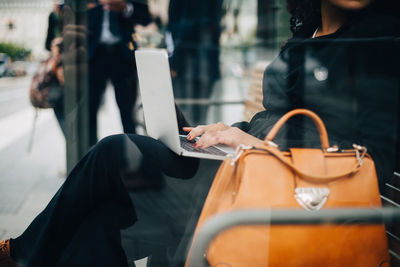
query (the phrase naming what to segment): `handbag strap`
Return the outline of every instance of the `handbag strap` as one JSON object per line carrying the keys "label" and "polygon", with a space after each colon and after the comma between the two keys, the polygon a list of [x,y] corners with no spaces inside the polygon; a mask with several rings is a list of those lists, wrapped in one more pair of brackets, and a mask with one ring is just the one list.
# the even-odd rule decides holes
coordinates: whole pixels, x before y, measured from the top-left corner
{"label": "handbag strap", "polygon": [[363,162],[358,159],[357,159],[355,164],[350,169],[350,170],[334,175],[330,175],[322,176],[324,175],[314,176],[315,175],[305,173],[294,165],[294,164],[286,160],[284,156],[280,150],[276,148],[268,146],[264,146],[266,147],[259,148],[268,152],[274,156],[284,164],[290,168],[300,176],[304,179],[310,182],[315,183],[322,183],[330,182],[343,178],[348,177],[358,172]]}
{"label": "handbag strap", "polygon": [[270,144],[282,126],[286,123],[288,119],[296,115],[304,115],[312,119],[316,126],[318,130],[320,136],[321,144],[322,149],[326,150],[330,147],[329,142],[327,131],[323,122],[319,116],[313,112],[309,110],[305,109],[296,109],[287,113],[278,120],[273,127],[269,132],[265,139],[265,143],[266,145]]}

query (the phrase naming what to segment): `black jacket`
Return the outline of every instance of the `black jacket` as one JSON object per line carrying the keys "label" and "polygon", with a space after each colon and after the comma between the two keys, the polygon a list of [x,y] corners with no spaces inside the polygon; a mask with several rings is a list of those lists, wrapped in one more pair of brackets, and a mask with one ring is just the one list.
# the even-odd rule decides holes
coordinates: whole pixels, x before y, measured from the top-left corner
{"label": "black jacket", "polygon": [[[151,17],[147,5],[129,0],[126,2],[134,4],[134,8],[133,12],[131,16],[126,18],[122,15],[114,12],[110,12],[110,31],[121,39],[122,43],[127,44],[132,41],[132,35],[134,32],[134,25],[139,24],[145,25],[151,22]],[[89,29],[88,39],[89,59],[92,57],[99,43],[102,30],[102,25],[104,13],[102,6],[99,5],[89,10],[88,15],[88,31]]]}
{"label": "black jacket", "polygon": [[62,27],[62,23],[59,15],[53,11],[53,12],[50,13],[48,20],[48,31],[46,36],[45,47],[49,52],[51,49],[51,42],[52,42],[54,38],[58,37],[61,35]]}
{"label": "black jacket", "polygon": [[[399,114],[399,60],[399,42],[394,38],[400,36],[400,23],[396,18],[375,14],[368,10],[355,15],[352,19],[333,34],[313,39],[309,38],[315,30],[314,28],[304,29],[291,39],[284,47],[279,55],[265,70],[263,81],[263,104],[266,110],[255,115],[249,123],[243,122],[234,125],[257,137],[263,139],[277,120],[288,111],[297,108],[307,108],[317,113],[326,124],[331,144],[337,144],[341,148],[350,148],[353,143],[366,146],[375,161],[381,183],[392,174],[396,167]],[[318,134],[312,122],[303,118],[293,118],[278,135],[276,140],[282,148],[307,146],[320,147]]]}

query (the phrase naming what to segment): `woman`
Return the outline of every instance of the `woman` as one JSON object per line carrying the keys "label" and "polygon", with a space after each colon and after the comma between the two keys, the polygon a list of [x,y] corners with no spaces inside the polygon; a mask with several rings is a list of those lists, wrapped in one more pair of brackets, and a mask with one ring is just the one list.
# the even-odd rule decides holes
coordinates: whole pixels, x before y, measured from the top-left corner
{"label": "woman", "polygon": [[[62,64],[62,43],[63,39],[60,37],[56,37],[51,43],[51,57],[49,60],[50,66],[51,64],[52,73],[54,76],[55,84],[63,90],[64,82],[64,74]],[[62,91],[58,93],[62,95],[53,96],[57,98],[53,105],[53,109],[57,120],[62,131],[65,137],[65,129],[64,106],[64,102],[63,95]]]}
{"label": "woman", "polygon": [[[195,143],[201,149],[219,142],[235,147],[239,144],[259,146],[268,131],[281,115],[294,108],[308,108],[318,113],[326,123],[332,143],[345,147],[354,142],[368,147],[375,160],[381,180],[394,169],[396,137],[397,133],[398,75],[395,67],[398,61],[396,46],[392,37],[399,35],[399,23],[393,17],[377,14],[378,7],[370,0],[342,0],[300,1],[290,0],[287,5],[292,15],[291,26],[294,36],[284,47],[279,56],[265,71],[263,86],[265,111],[256,114],[250,123],[243,122],[230,126],[221,123],[184,129],[188,134],[188,139],[201,138]],[[138,181],[141,176],[146,181],[159,178],[161,173],[184,179],[193,176],[199,163],[194,159],[178,157],[159,142],[148,137],[133,135],[118,135],[104,139],[91,149],[73,170],[63,185],[43,212],[37,217],[20,237],[1,243],[0,266],[13,266],[14,259],[32,266],[64,266],[71,257],[79,258],[80,264],[89,258],[86,266],[99,265],[127,266],[119,240],[119,229],[126,227],[137,220],[134,227],[140,224],[144,215],[133,211],[144,203],[153,201],[152,195],[137,193],[132,204],[121,178],[132,174]],[[319,146],[319,139],[313,126],[307,121],[297,118],[292,120],[276,140],[282,148],[296,145]],[[158,258],[156,245],[152,246],[145,253],[154,255],[151,264],[163,266],[168,265]],[[175,263],[182,263],[188,243],[182,242],[175,254]],[[71,244],[78,245],[84,253],[75,250],[73,257],[64,252]],[[92,237],[100,237],[107,241],[98,246],[90,242]],[[179,217],[178,213],[165,219],[165,224],[175,224],[174,219]],[[175,204],[172,199],[160,199],[165,208]],[[192,233],[195,223],[187,223],[187,232]],[[152,215],[159,212],[152,207],[146,210]],[[192,211],[195,217],[201,207],[197,206]],[[90,229],[92,234],[88,236],[82,229]],[[176,211],[185,203],[178,203]],[[162,218],[154,215],[153,220]]]}

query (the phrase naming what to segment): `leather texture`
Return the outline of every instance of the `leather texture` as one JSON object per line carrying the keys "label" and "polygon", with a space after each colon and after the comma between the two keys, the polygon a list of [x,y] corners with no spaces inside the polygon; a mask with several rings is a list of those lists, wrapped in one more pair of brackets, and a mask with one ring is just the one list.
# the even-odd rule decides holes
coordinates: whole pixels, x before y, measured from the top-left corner
{"label": "leather texture", "polygon": [[[208,195],[199,219],[194,236],[195,240],[199,229],[210,216],[233,210],[262,208],[273,209],[305,209],[295,198],[295,188],[328,188],[330,192],[322,209],[337,208],[381,208],[381,202],[374,162],[368,154],[363,157],[360,165],[360,151],[350,150],[339,152],[328,152],[329,144],[328,137],[324,124],[316,114],[308,110],[298,109],[290,112],[278,121],[266,138],[264,147],[245,149],[237,161],[232,165],[232,159],[226,159],[219,168]],[[206,256],[210,266],[252,267],[269,266],[389,266],[389,255],[384,225],[352,224],[324,224],[322,225],[309,225],[239,226],[220,233],[209,245]],[[295,115],[304,115],[312,118],[316,125],[320,135],[322,149],[293,148],[284,153],[269,143],[287,119]],[[186,261],[186,267],[190,266]]]}

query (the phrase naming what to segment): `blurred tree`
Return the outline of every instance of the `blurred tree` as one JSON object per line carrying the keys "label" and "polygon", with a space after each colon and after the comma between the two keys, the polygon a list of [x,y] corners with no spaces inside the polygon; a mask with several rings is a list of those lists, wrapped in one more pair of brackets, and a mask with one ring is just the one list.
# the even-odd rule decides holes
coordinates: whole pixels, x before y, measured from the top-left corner
{"label": "blurred tree", "polygon": [[31,50],[25,48],[19,45],[10,43],[0,43],[0,53],[5,53],[9,55],[13,61],[18,60],[24,60],[31,54]]}

